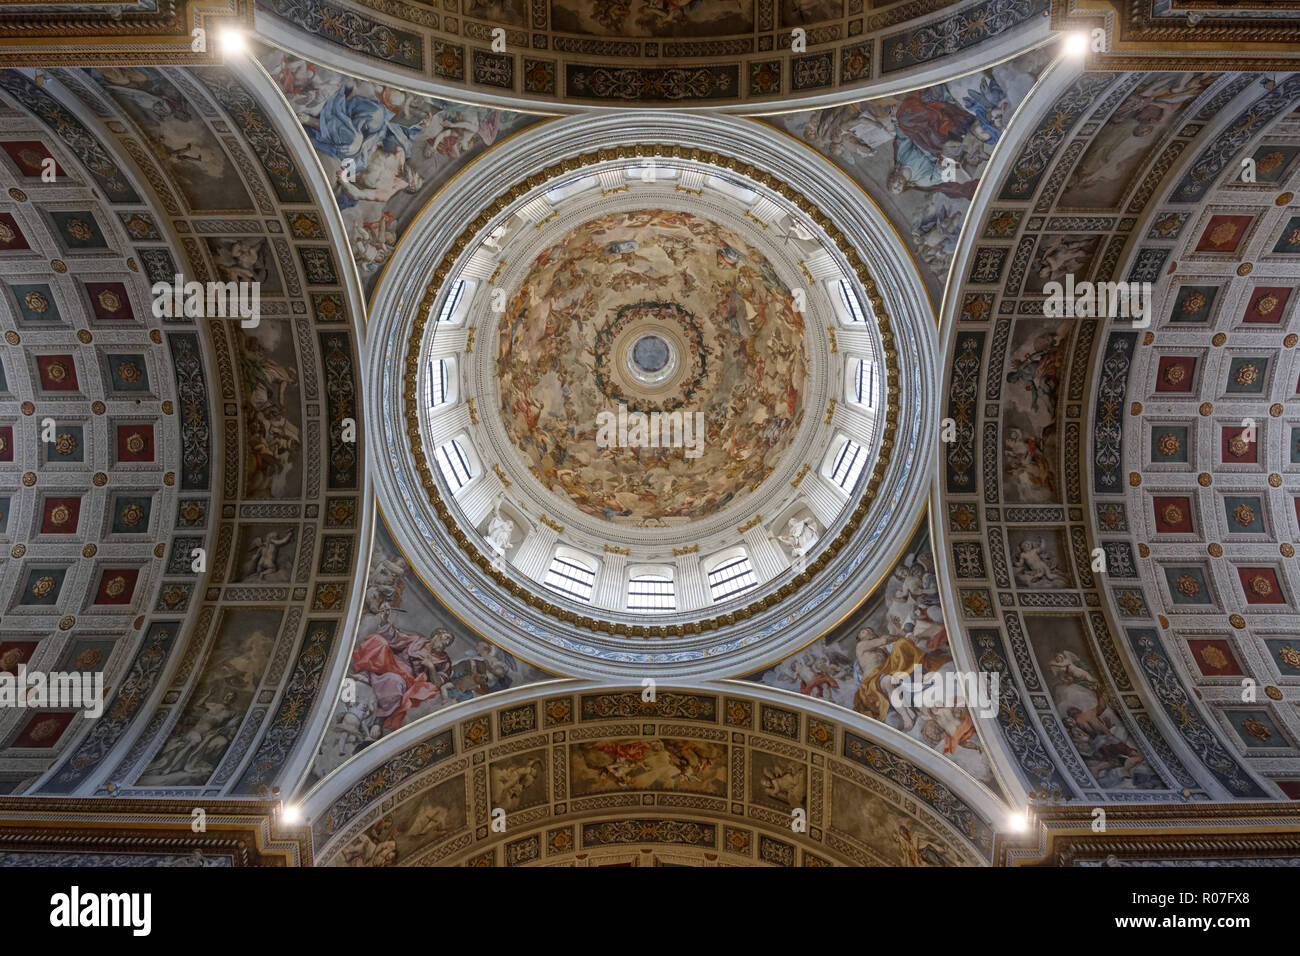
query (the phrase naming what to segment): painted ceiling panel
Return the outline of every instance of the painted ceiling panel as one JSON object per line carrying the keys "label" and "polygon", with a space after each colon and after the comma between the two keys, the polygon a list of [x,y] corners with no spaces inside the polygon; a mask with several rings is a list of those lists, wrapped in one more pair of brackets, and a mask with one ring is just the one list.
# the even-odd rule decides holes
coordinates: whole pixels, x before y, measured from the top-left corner
{"label": "painted ceiling panel", "polygon": [[[0,38],[26,13],[40,28],[0,60],[0,696],[25,672],[62,672],[102,681],[102,714],[22,694],[0,706],[0,862],[242,866],[267,860],[337,866],[948,865],[1189,859],[1296,859],[1294,840],[1122,848],[1084,837],[1079,807],[1107,806],[1143,837],[1188,829],[1187,806],[1249,830],[1274,801],[1300,799],[1300,202],[1300,92],[1289,11],[1269,4],[1194,12],[1177,4],[956,0],[873,6],[857,0],[656,2],[268,0],[259,5],[181,4],[186,15],[228,14],[254,30],[189,53],[149,4],[79,7],[85,42],[58,63],[41,54],[70,5],[14,4],[0,14]],[[699,405],[711,441],[698,460],[590,446],[609,397]],[[258,835],[256,853],[206,841],[153,849],[93,808],[106,796],[143,827],[182,829],[183,807],[239,802],[222,825]],[[1106,47],[1068,54],[1054,32],[1102,23]],[[216,308],[210,287],[256,290],[256,315]],[[65,841],[22,843],[22,826],[58,827],[61,813],[77,818]],[[152,50],[123,56],[121,30],[158,29]],[[755,590],[713,589],[725,556]],[[545,576],[561,561],[581,585],[564,591]]]}

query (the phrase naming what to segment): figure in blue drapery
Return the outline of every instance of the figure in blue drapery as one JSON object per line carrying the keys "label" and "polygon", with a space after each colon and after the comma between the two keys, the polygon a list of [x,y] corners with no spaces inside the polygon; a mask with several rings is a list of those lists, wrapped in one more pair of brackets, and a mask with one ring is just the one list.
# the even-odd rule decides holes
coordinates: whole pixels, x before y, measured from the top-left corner
{"label": "figure in blue drapery", "polygon": [[1007,118],[1006,114],[1010,107],[1009,101],[996,79],[985,76],[981,81],[979,89],[969,91],[963,98],[963,105],[976,116],[983,133],[981,138],[991,145],[996,144],[999,140]]}
{"label": "figure in blue drapery", "polygon": [[[339,159],[345,165],[351,160],[351,174],[357,175],[364,171],[376,148],[392,154],[399,150],[410,156],[414,144],[423,129],[422,125],[405,126],[392,121],[396,114],[376,98],[350,93],[341,84],[325,103],[320,112],[317,126],[304,127],[314,146],[321,152]],[[340,190],[338,197],[342,208],[353,205],[355,201]]]}

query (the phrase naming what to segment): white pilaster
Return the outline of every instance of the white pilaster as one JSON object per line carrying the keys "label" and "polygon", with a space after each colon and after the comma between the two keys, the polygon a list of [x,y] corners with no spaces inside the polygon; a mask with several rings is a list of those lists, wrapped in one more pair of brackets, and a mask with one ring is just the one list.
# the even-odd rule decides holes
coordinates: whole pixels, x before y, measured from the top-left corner
{"label": "white pilaster", "polygon": [[810,471],[797,488],[824,530],[839,516],[845,505],[847,499],[841,491],[822,476],[819,471]]}
{"label": "white pilaster", "polygon": [[625,605],[628,555],[604,552],[602,566],[598,574],[593,595],[593,603],[598,606],[621,610]]}
{"label": "white pilaster", "polygon": [[760,582],[766,581],[784,571],[789,565],[784,553],[774,540],[770,540],[770,532],[762,522],[744,531],[742,537],[754,568],[756,575]]}
{"label": "white pilaster", "polygon": [[504,489],[498,477],[492,471],[486,471],[477,478],[465,486],[456,496],[456,501],[470,523],[476,527],[494,508],[498,497]]}
{"label": "white pilaster", "polygon": [[859,326],[855,328],[841,326],[836,328],[837,350],[842,353],[853,353],[865,358],[871,358],[874,354],[874,343],[869,332]]}
{"label": "white pilaster", "polygon": [[548,525],[539,524],[525,539],[516,550],[512,558],[512,563],[521,573],[539,582],[544,576],[545,572],[549,566],[558,537],[558,533]]}
{"label": "white pilaster", "polygon": [[440,324],[437,329],[430,344],[429,356],[435,358],[450,355],[458,355],[464,351],[467,340],[467,329],[463,326],[449,326],[445,324]]}
{"label": "white pilaster", "polygon": [[467,430],[470,424],[468,405],[462,402],[456,404],[439,406],[430,412],[428,418],[428,440],[431,448],[435,449],[461,432]]}
{"label": "white pilaster", "polygon": [[860,443],[865,444],[874,433],[875,427],[875,413],[864,406],[846,401],[839,401],[832,416],[832,425],[838,428],[848,435],[858,438]]}
{"label": "white pilaster", "polygon": [[675,593],[679,610],[692,610],[707,606],[709,598],[703,572],[701,571],[698,552],[675,556]]}

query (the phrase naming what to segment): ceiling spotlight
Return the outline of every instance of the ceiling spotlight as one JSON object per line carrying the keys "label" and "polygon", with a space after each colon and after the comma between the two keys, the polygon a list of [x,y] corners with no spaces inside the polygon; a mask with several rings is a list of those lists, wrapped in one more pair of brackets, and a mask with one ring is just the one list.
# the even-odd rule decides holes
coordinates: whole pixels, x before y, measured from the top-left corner
{"label": "ceiling spotlight", "polygon": [[247,48],[245,36],[241,31],[231,28],[224,28],[220,31],[219,40],[223,54],[227,56],[239,55],[245,52]]}
{"label": "ceiling spotlight", "polygon": [[282,808],[281,816],[284,822],[291,825],[296,824],[301,820],[301,811],[299,807],[295,805],[287,805]]}
{"label": "ceiling spotlight", "polygon": [[1082,56],[1087,53],[1088,45],[1088,35],[1082,32],[1071,32],[1065,37],[1064,46],[1066,53],[1072,56]]}
{"label": "ceiling spotlight", "polygon": [[1011,815],[1008,819],[1008,828],[1013,832],[1024,832],[1028,827],[1028,819],[1026,814],[1021,813],[1017,813]]}

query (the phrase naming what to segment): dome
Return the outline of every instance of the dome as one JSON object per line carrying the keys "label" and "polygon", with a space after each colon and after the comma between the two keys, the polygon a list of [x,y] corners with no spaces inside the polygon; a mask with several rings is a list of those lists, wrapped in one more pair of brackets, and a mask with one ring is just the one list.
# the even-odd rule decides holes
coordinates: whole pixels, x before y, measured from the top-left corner
{"label": "dome", "polygon": [[[779,610],[817,585],[836,600],[814,602],[814,614],[830,613],[885,554],[862,545],[895,534],[884,515],[898,515],[916,451],[896,452],[900,422],[915,430],[920,388],[902,381],[892,314],[918,315],[886,300],[878,274],[923,301],[920,283],[883,252],[895,246],[865,227],[851,238],[813,197],[844,201],[805,172],[806,189],[752,161],[771,154],[737,142],[726,152],[686,145],[691,128],[655,119],[653,133],[610,148],[582,151],[592,124],[560,120],[547,128],[548,148],[578,147],[559,162],[544,162],[523,133],[494,159],[504,187],[454,236],[430,218],[419,218],[441,259],[422,242],[395,257],[376,294],[397,306],[391,328],[406,358],[394,476],[408,505],[414,549],[428,553],[432,571],[459,579],[468,616],[481,612],[484,593],[500,594],[509,617],[529,621],[525,641],[545,659],[557,649],[610,661],[694,666],[717,654],[760,653],[809,610]],[[398,293],[398,284],[425,286],[420,299]]]}

